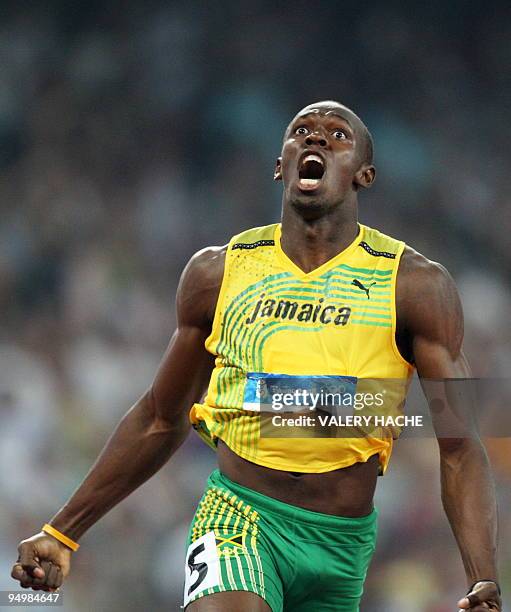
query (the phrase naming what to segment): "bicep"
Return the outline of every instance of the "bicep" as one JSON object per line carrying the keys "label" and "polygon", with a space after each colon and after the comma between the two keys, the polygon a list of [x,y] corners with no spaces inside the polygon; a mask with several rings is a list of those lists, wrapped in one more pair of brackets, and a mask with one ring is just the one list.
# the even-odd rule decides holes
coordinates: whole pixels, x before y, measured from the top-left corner
{"label": "bicep", "polygon": [[206,351],[204,344],[207,332],[202,328],[190,325],[181,325],[173,334],[156,374],[151,389],[156,412],[162,419],[169,419],[174,415],[188,410],[192,403],[200,400],[208,381],[209,376],[214,364],[214,357]]}
{"label": "bicep", "polygon": [[205,342],[211,331],[211,326],[219,291],[223,267],[222,250],[218,248],[210,248],[200,252],[192,258],[181,276],[176,298],[177,328],[172,337],[158,369],[151,388],[151,398],[154,411],[159,418],[166,420],[180,419],[186,414],[193,403],[199,401],[204,392],[209,376],[214,365],[214,356],[205,349]]}
{"label": "bicep", "polygon": [[445,268],[438,264],[426,260],[420,262],[415,273],[410,274],[406,315],[407,330],[412,340],[412,351],[418,374],[421,378],[447,378],[461,376],[465,361],[462,355],[462,345],[464,329],[462,305],[454,281]]}
{"label": "bicep", "polygon": [[462,439],[475,436],[473,417],[474,413],[474,396],[469,365],[462,350],[463,332],[463,316],[461,304],[454,282],[445,269],[437,264],[431,264],[431,268],[423,270],[420,285],[422,289],[419,302],[413,306],[408,314],[409,325],[415,363],[422,387],[429,405],[433,423],[441,448],[447,445],[446,440]]}

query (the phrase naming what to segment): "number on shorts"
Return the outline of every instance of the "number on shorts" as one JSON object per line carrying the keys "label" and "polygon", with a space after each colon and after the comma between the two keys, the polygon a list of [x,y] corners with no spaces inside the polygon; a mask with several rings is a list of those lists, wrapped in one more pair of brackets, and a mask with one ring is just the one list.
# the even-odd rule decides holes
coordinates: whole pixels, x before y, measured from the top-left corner
{"label": "number on shorts", "polygon": [[189,545],[186,555],[186,562],[185,571],[186,575],[184,593],[184,607],[188,604],[195,595],[209,588],[220,585],[220,574],[219,561],[214,532],[211,531]]}
{"label": "number on shorts", "polygon": [[189,555],[187,561],[188,566],[192,575],[194,571],[198,571],[198,576],[195,582],[189,587],[188,591],[188,595],[193,591],[203,582],[206,577],[208,570],[207,564],[203,562],[194,563],[196,556],[203,552],[206,549],[204,543],[201,543],[192,550]]}

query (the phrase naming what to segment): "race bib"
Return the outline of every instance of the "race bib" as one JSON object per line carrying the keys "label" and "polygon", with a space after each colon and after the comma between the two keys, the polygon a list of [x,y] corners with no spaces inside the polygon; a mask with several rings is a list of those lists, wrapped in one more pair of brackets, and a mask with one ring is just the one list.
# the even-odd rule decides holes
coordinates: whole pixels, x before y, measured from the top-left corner
{"label": "race bib", "polygon": [[184,601],[184,607],[186,607],[192,598],[197,594],[209,588],[219,585],[220,581],[220,575],[219,560],[214,533],[213,530],[190,544],[186,553],[185,574]]}

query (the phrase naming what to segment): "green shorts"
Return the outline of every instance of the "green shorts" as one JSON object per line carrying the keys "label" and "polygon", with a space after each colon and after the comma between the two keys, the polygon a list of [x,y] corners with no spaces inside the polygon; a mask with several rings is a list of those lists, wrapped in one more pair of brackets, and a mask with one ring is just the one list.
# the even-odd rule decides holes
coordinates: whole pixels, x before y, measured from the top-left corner
{"label": "green shorts", "polygon": [[375,548],[377,528],[377,509],[367,516],[359,518],[339,517],[311,511],[284,503],[237,484],[216,470],[209,477],[206,490],[200,502],[189,532],[186,556],[184,606],[200,597],[219,592],[240,590],[253,592],[263,598],[274,612],[358,612],[366,573]]}

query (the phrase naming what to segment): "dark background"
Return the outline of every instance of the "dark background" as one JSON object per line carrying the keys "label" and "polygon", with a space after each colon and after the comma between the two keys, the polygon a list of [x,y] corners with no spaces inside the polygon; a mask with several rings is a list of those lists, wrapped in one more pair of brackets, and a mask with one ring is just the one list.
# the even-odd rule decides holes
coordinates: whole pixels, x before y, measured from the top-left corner
{"label": "dark background", "polygon": [[[510,121],[511,12],[506,2],[377,2],[253,2],[2,2],[0,6],[0,485],[0,589],[16,588],[9,576],[18,540],[37,531],[80,481],[118,419],[148,385],[174,326],[174,296],[179,274],[193,252],[210,244],[224,244],[234,232],[279,220],[281,187],[271,179],[285,126],[299,108],[321,98],[335,98],[352,107],[365,120],[375,139],[377,181],[372,190],[361,195],[361,221],[404,240],[451,271],[461,292],[466,316],[466,352],[477,376],[508,377],[511,364],[510,331],[511,296]],[[215,455],[194,436],[163,471],[111,513],[84,537],[64,590],[66,610],[178,610],[184,573],[184,537]],[[461,562],[439,500],[438,454],[433,440],[402,440],[378,489],[377,502],[381,512],[379,546],[370,571],[362,607],[363,612],[450,612],[465,586]],[[501,504],[501,568],[504,591],[511,587],[511,465],[509,440],[488,440]]]}

